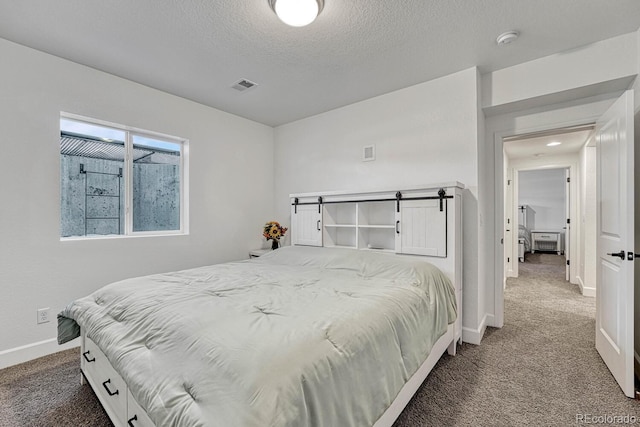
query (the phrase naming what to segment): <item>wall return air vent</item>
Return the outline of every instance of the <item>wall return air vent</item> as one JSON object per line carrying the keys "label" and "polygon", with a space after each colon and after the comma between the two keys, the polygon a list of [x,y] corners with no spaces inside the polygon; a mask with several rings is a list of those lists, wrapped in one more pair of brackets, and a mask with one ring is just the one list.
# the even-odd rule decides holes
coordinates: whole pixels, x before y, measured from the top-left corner
{"label": "wall return air vent", "polygon": [[241,79],[235,83],[231,86],[232,88],[241,92],[245,91],[254,87],[257,86],[257,83],[251,81],[246,79]]}

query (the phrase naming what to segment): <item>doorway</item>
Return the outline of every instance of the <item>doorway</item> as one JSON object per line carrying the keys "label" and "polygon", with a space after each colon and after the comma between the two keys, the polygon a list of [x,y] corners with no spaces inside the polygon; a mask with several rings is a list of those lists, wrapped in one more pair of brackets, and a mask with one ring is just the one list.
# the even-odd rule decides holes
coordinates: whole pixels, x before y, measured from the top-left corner
{"label": "doorway", "polygon": [[593,152],[593,124],[503,138],[504,186],[504,234],[505,238],[504,253],[504,285],[508,277],[518,277],[520,268],[528,261],[535,262],[545,261],[564,265],[564,277],[567,282],[579,285],[581,293],[586,296],[595,296],[595,285],[585,283],[585,266],[595,264],[595,208],[585,212],[588,203],[595,201],[595,156]]}
{"label": "doorway", "polygon": [[514,229],[518,231],[517,242],[517,276],[523,265],[532,265],[530,271],[537,272],[536,266],[550,265],[567,266],[563,269],[555,269],[559,274],[558,279],[570,280],[569,262],[570,258],[570,231],[569,227],[571,215],[568,184],[570,183],[570,175],[569,168],[541,168],[535,169],[517,170],[514,188],[517,214],[514,218]]}

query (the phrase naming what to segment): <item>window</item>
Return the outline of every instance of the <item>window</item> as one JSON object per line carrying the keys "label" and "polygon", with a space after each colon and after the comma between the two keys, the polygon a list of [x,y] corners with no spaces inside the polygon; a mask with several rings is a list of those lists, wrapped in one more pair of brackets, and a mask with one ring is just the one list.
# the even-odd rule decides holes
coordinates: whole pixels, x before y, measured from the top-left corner
{"label": "window", "polygon": [[186,141],[182,139],[112,124],[62,115],[60,121],[61,219],[61,238],[112,235],[175,234],[185,232],[184,166]]}

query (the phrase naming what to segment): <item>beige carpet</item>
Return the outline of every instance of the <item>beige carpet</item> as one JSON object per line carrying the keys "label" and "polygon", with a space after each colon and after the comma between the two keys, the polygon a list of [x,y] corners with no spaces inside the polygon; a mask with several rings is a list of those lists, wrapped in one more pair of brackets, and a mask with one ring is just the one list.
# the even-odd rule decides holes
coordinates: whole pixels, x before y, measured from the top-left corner
{"label": "beige carpet", "polygon": [[[640,419],[640,404],[624,396],[594,349],[595,326],[594,322],[595,300],[580,296],[577,286],[564,282],[564,257],[555,255],[535,254],[520,264],[520,278],[508,280],[505,296],[505,326],[501,329],[488,329],[481,346],[464,344],[456,357],[444,355],[396,423],[394,427],[447,426],[537,426],[576,425],[577,414],[606,415],[634,415]],[[69,350],[0,371],[0,426],[111,426],[90,388],[79,384],[79,350]]]}

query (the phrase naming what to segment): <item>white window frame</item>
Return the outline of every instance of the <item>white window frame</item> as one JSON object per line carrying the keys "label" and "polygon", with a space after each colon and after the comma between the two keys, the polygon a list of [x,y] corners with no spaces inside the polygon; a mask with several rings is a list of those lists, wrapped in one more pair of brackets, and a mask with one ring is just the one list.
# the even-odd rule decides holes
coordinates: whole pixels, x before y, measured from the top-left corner
{"label": "white window frame", "polygon": [[[60,112],[60,119],[66,119],[114,129],[125,133],[124,185],[125,189],[125,225],[123,234],[60,237],[60,241],[77,240],[112,239],[151,236],[164,236],[189,235],[188,219],[189,215],[188,179],[189,175],[188,171],[189,143],[187,139],[162,133],[119,124],[66,112]],[[179,211],[180,219],[180,228],[177,230],[133,231],[133,163],[132,159],[133,145],[133,135],[158,139],[181,145],[180,156],[180,207]]]}

